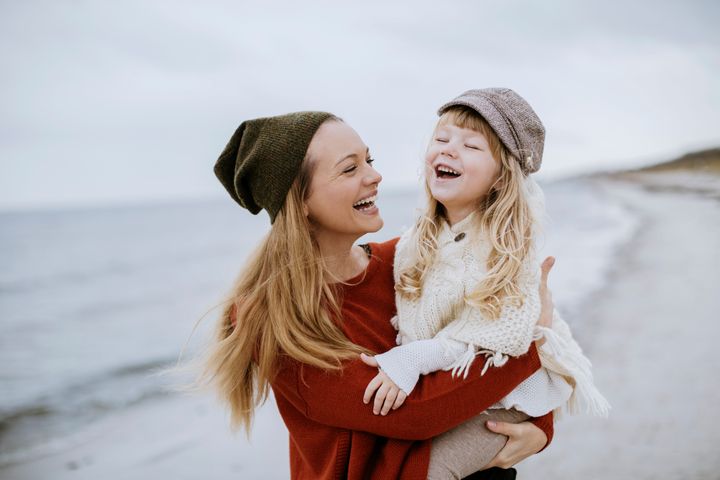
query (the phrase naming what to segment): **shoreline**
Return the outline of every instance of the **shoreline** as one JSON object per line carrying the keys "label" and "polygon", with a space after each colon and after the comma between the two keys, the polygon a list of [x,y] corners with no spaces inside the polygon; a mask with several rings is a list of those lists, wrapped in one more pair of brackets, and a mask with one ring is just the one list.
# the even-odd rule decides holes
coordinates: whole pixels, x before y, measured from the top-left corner
{"label": "shoreline", "polygon": [[579,416],[566,416],[557,422],[555,439],[546,451],[520,464],[518,470],[521,478],[651,479],[664,478],[715,479],[720,465],[720,458],[715,454],[720,432],[708,419],[720,399],[720,390],[711,384],[720,366],[712,340],[720,334],[720,328],[715,320],[720,304],[716,291],[720,276],[712,265],[719,266],[720,224],[720,175],[685,171],[663,172],[648,171],[598,175],[590,180],[600,183],[607,195],[618,198],[639,217],[639,224],[634,236],[618,252],[606,284],[586,301],[580,342],[592,361],[598,388],[607,396],[613,408],[608,419]]}

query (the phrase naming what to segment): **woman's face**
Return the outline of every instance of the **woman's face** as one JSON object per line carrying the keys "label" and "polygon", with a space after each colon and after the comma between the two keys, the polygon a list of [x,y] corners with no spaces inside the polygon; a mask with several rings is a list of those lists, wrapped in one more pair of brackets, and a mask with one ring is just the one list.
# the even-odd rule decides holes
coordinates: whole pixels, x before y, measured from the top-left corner
{"label": "woman's face", "polygon": [[309,145],[308,152],[313,171],[308,198],[305,202],[305,212],[314,228],[314,234],[335,237],[347,237],[353,241],[367,233],[378,231],[384,225],[375,202],[382,177],[371,165],[373,161],[368,148],[354,130],[342,121],[327,121],[319,128]]}

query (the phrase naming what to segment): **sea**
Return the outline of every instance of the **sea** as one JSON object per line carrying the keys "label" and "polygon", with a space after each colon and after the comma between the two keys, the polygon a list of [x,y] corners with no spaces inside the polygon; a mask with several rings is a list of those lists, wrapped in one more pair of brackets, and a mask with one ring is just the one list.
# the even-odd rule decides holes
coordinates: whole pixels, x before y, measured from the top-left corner
{"label": "sea", "polygon": [[[268,230],[270,224],[266,215],[251,216],[228,199],[204,201],[60,210],[0,212],[0,467],[30,461],[62,447],[64,439],[79,429],[144,402],[156,402],[173,395],[165,380],[153,373],[175,364],[181,353],[189,357],[201,347],[219,313],[218,305],[238,274],[241,265]],[[549,217],[540,243],[543,255],[553,255],[558,260],[549,280],[556,305],[575,330],[584,331],[583,314],[590,300],[608,281],[620,250],[632,239],[640,224],[634,213],[607,195],[596,181],[580,178],[542,183]],[[412,221],[423,201],[417,190],[381,191],[378,203],[386,225],[381,231],[363,238],[360,242],[385,240],[400,234]]]}

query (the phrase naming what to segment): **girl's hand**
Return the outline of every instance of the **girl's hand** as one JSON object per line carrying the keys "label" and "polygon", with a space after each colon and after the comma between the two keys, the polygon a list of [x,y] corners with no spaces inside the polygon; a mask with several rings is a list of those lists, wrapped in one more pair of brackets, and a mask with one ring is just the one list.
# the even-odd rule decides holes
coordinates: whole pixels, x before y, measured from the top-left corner
{"label": "girl's hand", "polygon": [[[408,396],[380,369],[379,372],[369,383],[365,391],[363,399],[363,403],[368,404],[374,395],[373,413],[377,415],[379,414],[385,416],[391,409],[394,410],[400,407]],[[375,358],[361,353],[361,358],[363,362],[372,367],[378,367],[378,363]]]}
{"label": "girl's hand", "polygon": [[547,286],[547,281],[548,275],[555,262],[555,257],[548,257],[541,263],[541,280],[539,286],[539,294],[541,302],[541,310],[537,325],[549,328],[551,328],[554,309],[554,305],[551,293]]}
{"label": "girl's hand", "polygon": [[501,422],[488,421],[486,424],[488,429],[492,431],[509,437],[507,443],[485,468],[497,467],[504,468],[509,468],[530,456],[540,451],[547,444],[547,436],[539,427],[528,421],[516,424]]}

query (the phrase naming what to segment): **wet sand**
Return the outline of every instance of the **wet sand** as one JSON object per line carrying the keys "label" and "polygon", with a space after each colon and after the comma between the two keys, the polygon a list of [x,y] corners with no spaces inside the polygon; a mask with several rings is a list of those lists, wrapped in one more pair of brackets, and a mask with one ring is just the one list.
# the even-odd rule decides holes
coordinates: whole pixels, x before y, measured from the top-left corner
{"label": "wet sand", "polygon": [[519,465],[519,478],[646,479],[720,479],[720,417],[717,412],[720,398],[718,341],[720,334],[720,175],[683,171],[622,173],[597,179],[608,194],[618,198],[640,215],[643,222],[636,237],[620,254],[609,284],[585,306],[581,342],[594,365],[596,382],[614,407],[609,418],[567,417],[557,422],[555,440],[547,450]]}

